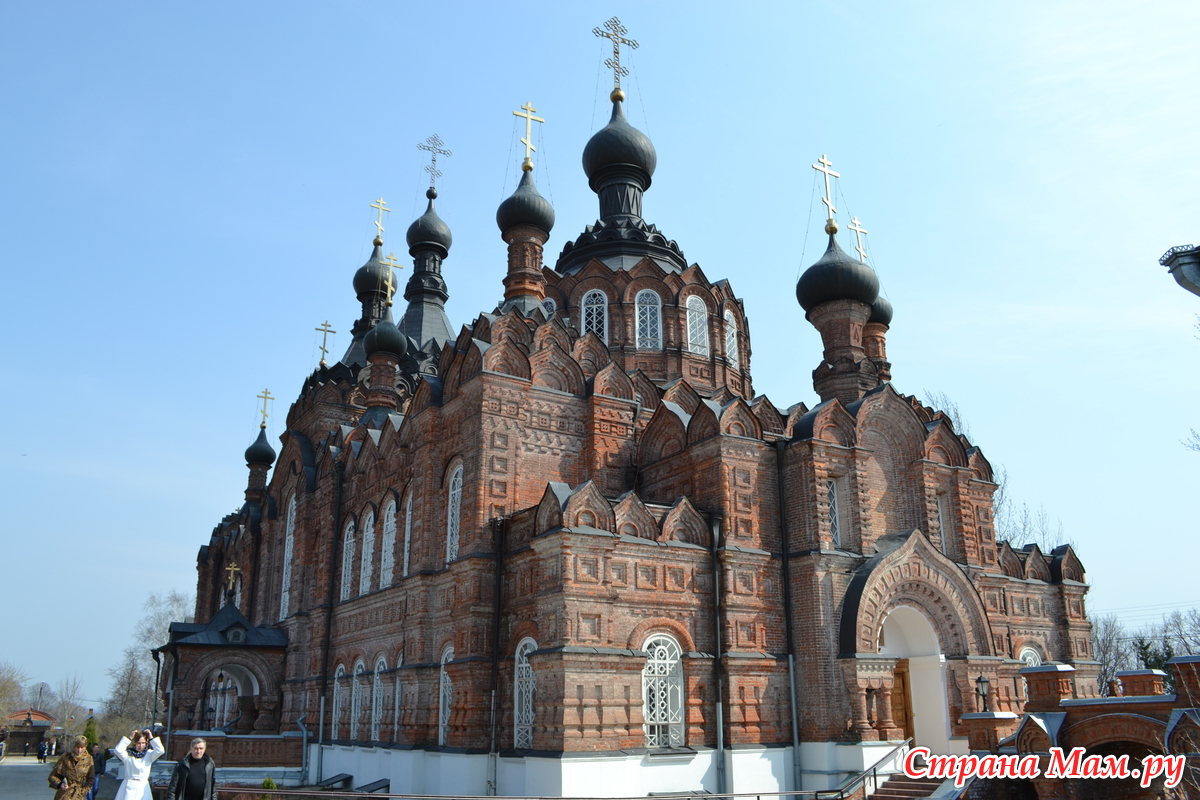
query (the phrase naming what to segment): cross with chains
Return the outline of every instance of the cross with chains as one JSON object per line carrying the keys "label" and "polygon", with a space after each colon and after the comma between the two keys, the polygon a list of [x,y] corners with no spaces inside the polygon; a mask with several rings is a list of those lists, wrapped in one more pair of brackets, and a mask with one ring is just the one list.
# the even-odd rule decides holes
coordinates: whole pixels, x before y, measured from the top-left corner
{"label": "cross with chains", "polygon": [[833,203],[831,191],[830,177],[840,177],[840,174],[831,170],[832,162],[828,160],[824,153],[818,161],[819,165],[813,163],[812,168],[820,172],[824,173],[825,189],[825,196],[821,199],[828,209],[828,219],[833,222],[836,209]]}
{"label": "cross with chains", "polygon": [[603,28],[597,27],[592,30],[595,36],[611,39],[613,43],[613,56],[605,61],[605,65],[614,70],[614,89],[619,91],[621,77],[629,74],[628,69],[620,65],[620,45],[624,44],[631,49],[638,49],[638,41],[624,38],[624,34],[628,32],[615,15],[603,24]]}
{"label": "cross with chains", "polygon": [[329,322],[325,320],[320,327],[314,329],[323,334],[322,341],[320,348],[322,355],[320,362],[320,366],[326,366],[326,362],[325,357],[329,351],[326,346],[327,344],[327,338],[329,334],[336,334],[337,332],[333,330]]}
{"label": "cross with chains", "polygon": [[265,428],[266,426],[266,420],[268,416],[267,405],[269,400],[276,399],[272,396],[271,396],[268,389],[264,389],[263,393],[255,397],[263,400],[263,407],[261,411],[262,418],[262,422],[260,427]]}
{"label": "cross with chains", "polygon": [[514,115],[525,119],[526,125],[525,137],[520,140],[525,146],[526,150],[525,157],[522,168],[526,170],[533,170],[533,163],[531,157],[531,152],[536,152],[536,148],[532,143],[532,138],[531,131],[533,122],[545,123],[544,119],[532,115],[536,110],[528,100],[521,108],[521,111],[512,111]]}
{"label": "cross with chains", "polygon": [[436,161],[439,154],[448,157],[452,156],[452,152],[443,148],[444,142],[436,133],[427,138],[424,143],[417,144],[417,148],[427,151],[431,153],[431,163],[423,168],[431,177],[431,187],[434,186],[437,177],[441,177],[443,173],[436,168]]}
{"label": "cross with chains", "polygon": [[863,245],[863,235],[869,232],[861,226],[861,223],[855,215],[847,229],[855,232],[857,243],[855,250],[859,253],[860,261],[866,263],[866,254]]}
{"label": "cross with chains", "polygon": [[370,207],[378,209],[378,219],[374,223],[377,228],[377,236],[381,237],[385,229],[382,222],[384,212],[390,213],[391,209],[386,207],[386,201],[381,197],[374,203],[370,204]]}

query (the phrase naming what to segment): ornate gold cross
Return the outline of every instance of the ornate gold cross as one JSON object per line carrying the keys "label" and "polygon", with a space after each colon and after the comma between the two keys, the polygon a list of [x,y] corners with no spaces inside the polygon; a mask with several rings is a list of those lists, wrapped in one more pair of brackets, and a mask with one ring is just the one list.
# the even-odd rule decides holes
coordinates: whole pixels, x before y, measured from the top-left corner
{"label": "ornate gold cross", "polygon": [[623,37],[628,31],[615,16],[604,23],[603,28],[608,30],[603,30],[599,27],[594,28],[593,32],[596,36],[610,39],[613,43],[613,56],[603,63],[614,71],[614,92],[619,91],[621,77],[629,74],[628,69],[620,65],[620,45],[624,44],[631,49],[637,49],[639,45],[637,41]]}
{"label": "ornate gold cross", "polygon": [[869,233],[866,229],[862,227],[860,222],[856,216],[854,216],[850,225],[848,225],[848,229],[855,232],[857,243],[855,250],[859,253],[860,261],[866,263],[866,254],[863,248],[863,235]]}
{"label": "ornate gold cross", "polygon": [[324,321],[320,327],[314,329],[323,334],[322,341],[320,348],[322,355],[320,362],[320,366],[327,366],[325,356],[329,352],[327,348],[327,338],[329,334],[336,334],[337,332],[332,329],[329,321]]}
{"label": "ornate gold cross", "polygon": [[814,164],[811,166],[818,171],[824,173],[825,189],[825,196],[821,199],[828,209],[828,218],[830,225],[835,229],[829,233],[836,232],[836,224],[833,219],[836,211],[832,198],[830,181],[830,177],[840,177],[840,174],[830,170],[832,164],[824,153],[818,161],[820,165]]}
{"label": "ornate gold cross", "polygon": [[536,110],[528,100],[521,108],[521,111],[513,111],[512,113],[516,116],[524,118],[526,122],[526,128],[525,137],[520,140],[525,146],[526,151],[522,169],[528,171],[533,169],[533,163],[531,159],[531,152],[536,152],[536,148],[532,143],[531,129],[533,122],[545,123],[544,119],[532,115]]}
{"label": "ornate gold cross", "polygon": [[236,562],[231,562],[225,569],[228,574],[228,583],[231,590],[234,586],[235,576],[238,572],[242,571],[240,567],[237,566]]}
{"label": "ornate gold cross", "polygon": [[425,143],[417,144],[418,149],[422,149],[431,153],[431,163],[422,169],[430,174],[431,179],[430,186],[434,186],[437,177],[441,177],[443,173],[436,168],[436,161],[439,154],[449,157],[452,156],[452,152],[443,148],[444,142],[436,133],[425,139]]}
{"label": "ornate gold cross", "polygon": [[268,416],[267,405],[269,400],[276,399],[270,395],[268,389],[264,389],[263,394],[255,396],[263,400],[263,407],[261,411],[262,419],[260,427],[266,429],[266,421]]}
{"label": "ornate gold cross", "polygon": [[378,209],[378,218],[375,222],[377,229],[377,236],[381,237],[385,229],[382,222],[384,212],[390,213],[391,209],[386,207],[386,201],[381,197],[374,203],[370,204],[370,207]]}

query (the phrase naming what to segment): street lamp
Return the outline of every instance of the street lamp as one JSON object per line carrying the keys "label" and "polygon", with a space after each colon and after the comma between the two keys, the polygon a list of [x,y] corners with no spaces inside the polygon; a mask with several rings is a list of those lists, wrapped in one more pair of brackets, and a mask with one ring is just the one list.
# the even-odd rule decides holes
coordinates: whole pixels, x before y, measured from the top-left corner
{"label": "street lamp", "polygon": [[976,679],[976,691],[981,699],[984,713],[989,712],[987,700],[990,687],[990,680],[982,674]]}
{"label": "street lamp", "polygon": [[189,708],[186,713],[188,724],[189,731],[192,727],[195,714],[195,708]]}
{"label": "street lamp", "polygon": [[215,709],[210,705],[205,709],[206,713],[207,725],[206,730],[213,730],[215,723]]}

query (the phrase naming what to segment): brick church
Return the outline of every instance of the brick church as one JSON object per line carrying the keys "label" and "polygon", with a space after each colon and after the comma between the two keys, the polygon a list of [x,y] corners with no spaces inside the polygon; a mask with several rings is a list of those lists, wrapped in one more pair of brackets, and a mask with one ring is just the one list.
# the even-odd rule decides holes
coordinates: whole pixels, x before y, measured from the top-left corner
{"label": "brick church", "polygon": [[334,776],[414,794],[625,796],[674,791],[746,792],[833,787],[909,737],[939,753],[967,752],[965,715],[979,711],[982,684],[992,712],[1022,713],[1028,687],[1021,668],[1070,665],[1076,699],[1097,695],[1084,570],[1069,546],[1046,553],[996,540],[993,516],[994,475],[985,455],[939,411],[894,388],[885,342],[893,316],[872,267],[841,249],[831,208],[826,252],[799,278],[797,311],[821,333],[823,352],[811,354],[817,406],[774,401],[754,392],[749,309],[717,266],[705,271],[642,214],[657,160],[651,140],[627,121],[619,87],[609,122],[587,142],[581,161],[600,216],[548,262],[543,249],[556,220],[526,157],[519,184],[496,212],[508,263],[494,265],[500,304],[456,328],[443,309],[454,283],[451,231],[428,191],[428,207],[406,232],[414,267],[401,298],[380,237],[352,283],[362,309],[346,354],[303,379],[276,450],[263,429],[245,454],[249,472],[244,505],[219,523],[199,552],[196,622],[173,624],[162,667],[175,758],[193,731],[204,731],[221,765],[305,765],[310,782]]}

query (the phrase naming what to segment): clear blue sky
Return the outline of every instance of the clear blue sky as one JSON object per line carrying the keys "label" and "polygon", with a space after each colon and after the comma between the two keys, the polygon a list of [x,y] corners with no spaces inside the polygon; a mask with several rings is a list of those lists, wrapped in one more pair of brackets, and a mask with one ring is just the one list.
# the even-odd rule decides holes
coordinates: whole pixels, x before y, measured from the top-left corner
{"label": "clear blue sky", "polygon": [[551,257],[597,215],[579,163],[583,144],[608,118],[606,47],[590,30],[616,13],[641,45],[628,62],[629,118],[653,138],[660,160],[644,211],[712,280],[728,276],[750,315],[755,386],[779,407],[815,400],[810,376],[820,357],[819,339],[793,299],[794,279],[823,249],[811,162],[827,152],[840,174],[842,224],[856,214],[869,230],[870,257],[896,310],[888,348],[900,392],[945,391],[959,402],[985,455],[1008,468],[1014,497],[1061,518],[1087,566],[1093,610],[1198,602],[1195,500],[1200,458],[1179,443],[1200,420],[1196,297],[1181,291],[1156,260],[1169,246],[1200,241],[1200,47],[1200,4],[1176,3],[806,3],[618,3],[610,5],[455,3],[6,3],[0,22],[0,263],[6,366],[0,378],[0,491],[6,613],[0,619],[1,654],[47,682],[77,671],[98,700],[148,592],[195,587],[194,556],[222,515],[239,506],[247,474],[240,454],[257,433],[256,394],[268,386],[276,397],[271,436],[317,359],[315,326],[330,319],[341,351],[358,308],[349,281],[368,254],[375,197],[389,201],[388,244],[408,264],[402,233],[420,209],[424,160],[414,145],[436,131],[454,153],[443,165],[439,209],[456,239],[445,269],[455,326],[493,308],[501,295],[506,251],[493,222],[496,204],[515,188],[520,157],[513,109],[530,100],[547,121],[539,137],[537,183],[558,210]]}

